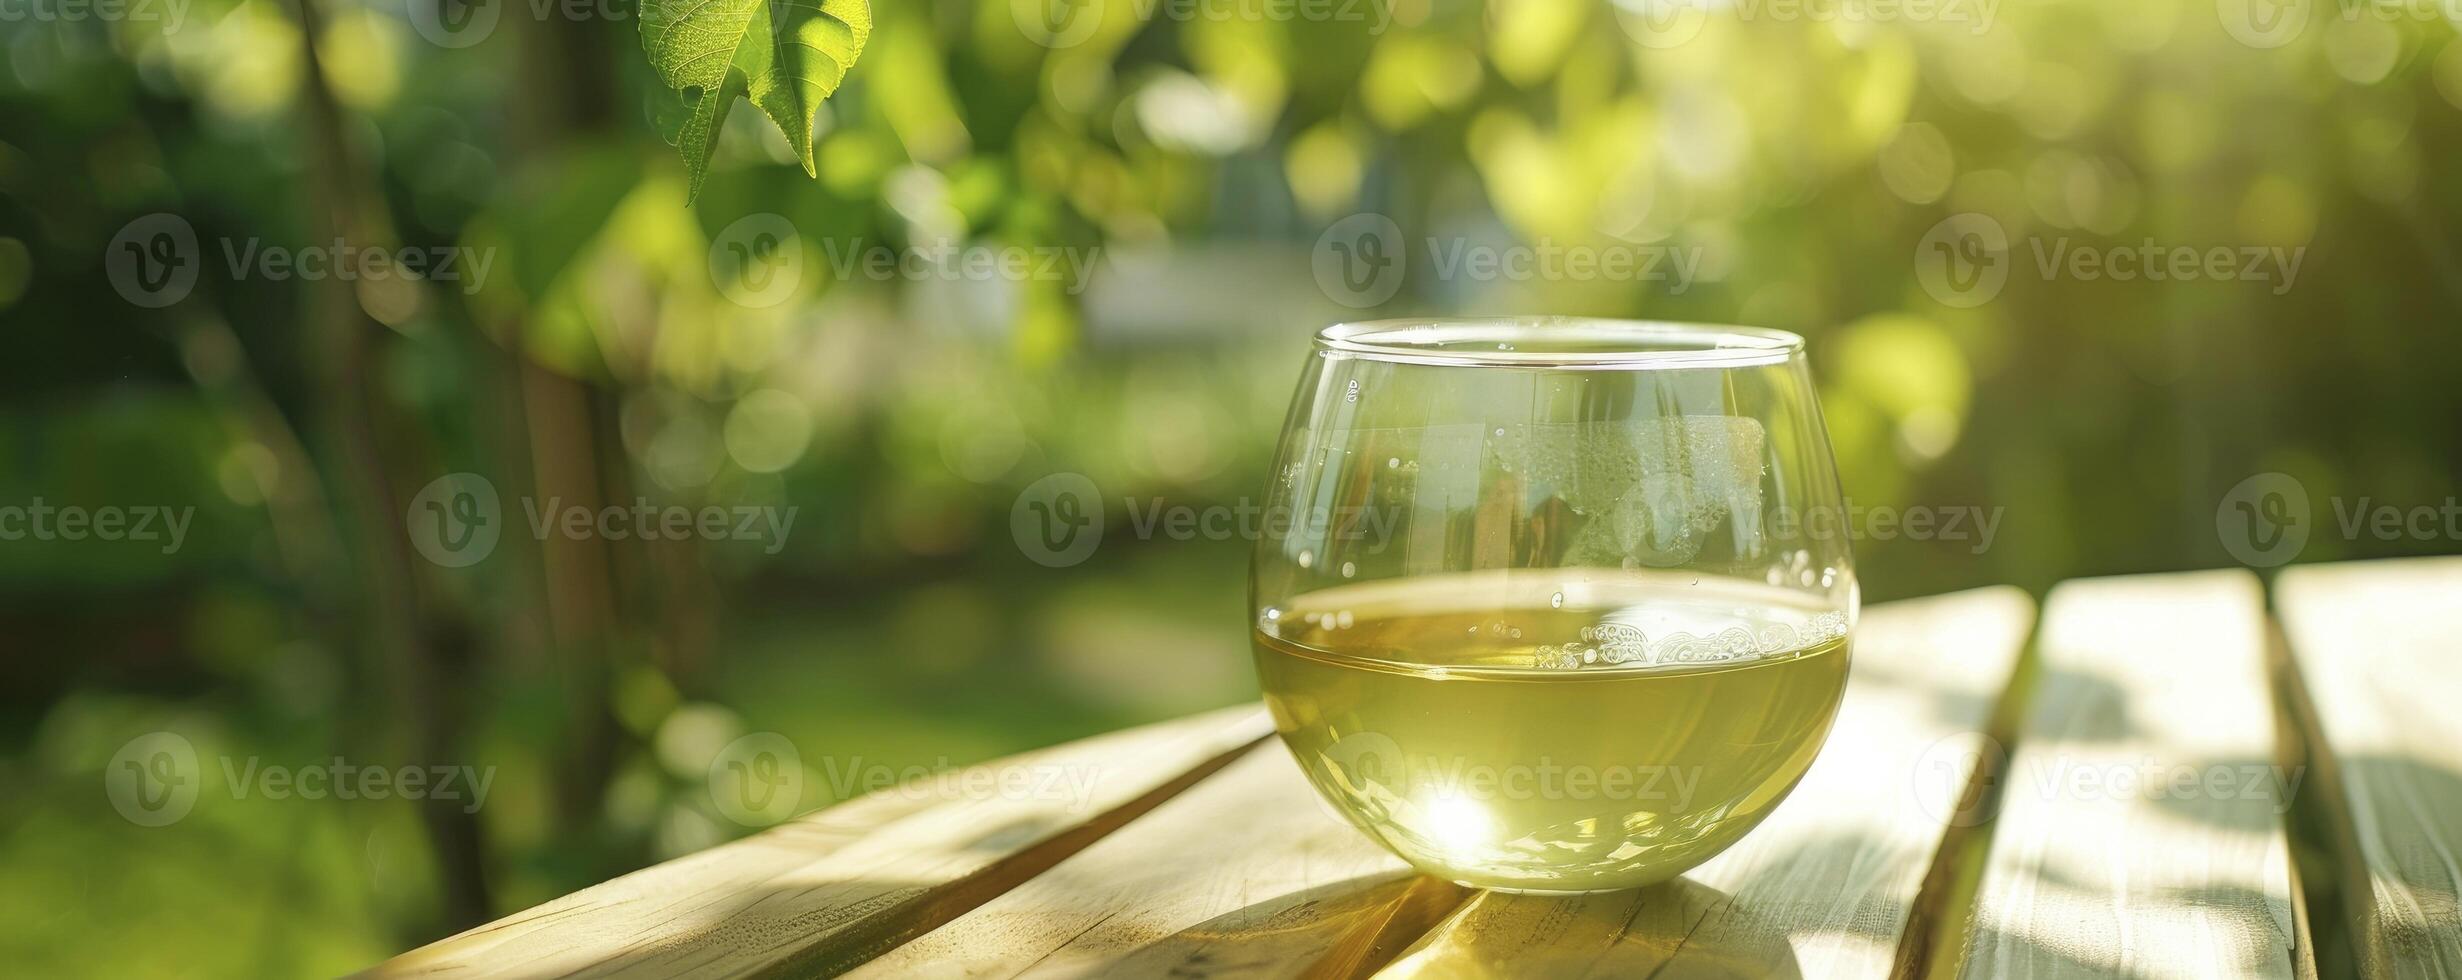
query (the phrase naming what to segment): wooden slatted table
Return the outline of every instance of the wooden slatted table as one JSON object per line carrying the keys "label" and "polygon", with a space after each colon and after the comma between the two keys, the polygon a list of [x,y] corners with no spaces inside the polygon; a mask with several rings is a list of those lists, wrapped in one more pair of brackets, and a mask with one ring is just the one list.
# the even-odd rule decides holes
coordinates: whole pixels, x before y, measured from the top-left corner
{"label": "wooden slatted table", "polygon": [[[370,975],[623,976],[734,975],[1263,977],[1758,977],[2013,976],[2462,978],[2462,640],[2449,615],[2462,604],[2462,559],[2425,559],[2289,569],[2273,591],[2277,628],[2255,575],[2224,571],[2072,581],[2049,594],[2039,629],[2029,596],[2003,587],[1871,607],[1859,627],[1847,697],[1819,761],[1767,823],[1674,884],[1573,898],[1480,892],[1417,875],[1320,805],[1257,708],[1228,709],[1046,749],[982,766],[976,795],[881,792],[795,819],[755,836],[633,873],[393,958]],[[2298,849],[2315,851],[2334,882],[2302,882]],[[2349,937],[2342,955],[2319,958],[2318,931]]]}

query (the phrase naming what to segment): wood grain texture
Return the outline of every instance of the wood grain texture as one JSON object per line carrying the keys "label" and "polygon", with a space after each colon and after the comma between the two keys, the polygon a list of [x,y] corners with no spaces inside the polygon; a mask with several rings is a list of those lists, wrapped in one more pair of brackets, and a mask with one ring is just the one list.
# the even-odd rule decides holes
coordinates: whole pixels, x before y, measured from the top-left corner
{"label": "wood grain texture", "polygon": [[2298,567],[2286,570],[2277,582],[2276,600],[2302,680],[2309,691],[2350,817],[2349,861],[2366,891],[2349,897],[2358,919],[2356,942],[2366,977],[2462,979],[2462,766],[2462,632],[2455,631],[2454,611],[2462,608],[2462,559],[2442,558]]}
{"label": "wood grain texture", "polygon": [[[1372,939],[1397,911],[1405,911],[1420,880],[1407,865],[1326,810],[1283,746],[1266,743],[1220,773],[1039,877],[853,972],[855,977],[1065,977],[1103,975],[1138,977],[1295,976],[1328,958],[1343,958]],[[1451,896],[1438,915],[1467,896],[1466,890],[1444,884]]]}
{"label": "wood grain texture", "polygon": [[2005,778],[1965,967],[1969,977],[2287,977],[2298,975],[2291,873],[2283,817],[2301,774],[2278,765],[2274,710],[2265,667],[2265,625],[2260,586],[2253,576],[2237,570],[2073,581],[2057,587],[2047,601],[2041,640],[2042,676]]}
{"label": "wood grain texture", "polygon": [[1016,781],[953,779],[928,794],[887,790],[789,821],[758,835],[636,872],[403,954],[367,971],[369,976],[729,976],[850,965],[956,914],[1044,867],[1136,812],[1272,732],[1261,708],[1243,706],[1078,741],[977,767],[987,771],[1055,774],[1057,792],[1016,791]]}
{"label": "wood grain texture", "polygon": [[2019,589],[1995,588],[1873,607],[1856,630],[1847,694],[1821,756],[1786,801],[1737,845],[1674,882],[1638,891],[1574,897],[1482,893],[1399,958],[1383,975],[1406,977],[1881,977],[1890,975],[1902,932],[1980,752],[1983,729],[2032,626],[2033,602]]}

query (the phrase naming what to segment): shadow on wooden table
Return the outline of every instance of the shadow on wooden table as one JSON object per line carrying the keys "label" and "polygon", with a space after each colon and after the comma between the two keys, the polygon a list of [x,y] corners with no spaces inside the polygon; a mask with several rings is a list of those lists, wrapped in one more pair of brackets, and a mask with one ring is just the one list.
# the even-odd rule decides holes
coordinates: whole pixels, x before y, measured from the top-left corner
{"label": "shadow on wooden table", "polygon": [[1705,932],[1699,926],[1719,910],[1733,907],[1736,897],[1685,877],[1634,891],[1572,896],[1480,893],[1467,904],[1452,927],[1432,933],[1394,962],[1400,976],[1440,977],[1679,976],[1710,978],[1795,978],[1804,976],[1787,936],[1771,930]]}
{"label": "shadow on wooden table", "polygon": [[1114,976],[1203,977],[1264,965],[1313,964],[1310,975],[1333,977],[1360,976],[1385,963],[1452,913],[1472,894],[1468,889],[1424,876],[1398,872],[1361,877],[1271,897],[1148,943],[1119,960]]}
{"label": "shadow on wooden table", "polygon": [[[2076,716],[2065,718],[2063,735],[2082,744],[2107,744],[2139,734],[2143,728],[2130,713],[2127,692],[2119,683],[2097,672],[2060,665],[2038,663],[2031,666],[2033,690],[2061,690],[2081,708]],[[1989,716],[1993,700],[1973,692],[1945,687],[1920,674],[1859,660],[1854,666],[1858,678],[1871,685],[1919,693],[1933,702],[1934,715],[1949,727],[1962,729],[1974,719]]]}
{"label": "shadow on wooden table", "polygon": [[1361,977],[1385,968],[1401,976],[1481,977],[1638,976],[1673,963],[1679,976],[1795,979],[1801,976],[1785,937],[1772,934],[1747,943],[1698,943],[1690,930],[1711,910],[1732,903],[1733,896],[1686,879],[1632,892],[1582,896],[1515,895],[1477,891],[1425,876],[1390,874],[1366,876],[1268,898],[1144,944],[1107,967],[1110,975],[1129,977],[1202,977],[1237,974],[1263,966],[1308,963],[1308,977]]}

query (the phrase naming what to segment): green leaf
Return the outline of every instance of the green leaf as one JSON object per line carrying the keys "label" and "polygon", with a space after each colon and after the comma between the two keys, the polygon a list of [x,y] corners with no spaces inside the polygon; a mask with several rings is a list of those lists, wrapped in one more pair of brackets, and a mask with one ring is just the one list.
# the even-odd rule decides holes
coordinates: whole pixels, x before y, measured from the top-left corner
{"label": "green leaf", "polygon": [[799,156],[807,173],[817,176],[812,119],[822,103],[837,87],[859,56],[872,28],[866,0],[647,0],[641,9],[642,39],[649,61],[663,83],[682,97],[689,114],[675,141],[687,164],[690,194],[697,197],[713,151],[718,127],[738,96],[748,98],[777,124]]}

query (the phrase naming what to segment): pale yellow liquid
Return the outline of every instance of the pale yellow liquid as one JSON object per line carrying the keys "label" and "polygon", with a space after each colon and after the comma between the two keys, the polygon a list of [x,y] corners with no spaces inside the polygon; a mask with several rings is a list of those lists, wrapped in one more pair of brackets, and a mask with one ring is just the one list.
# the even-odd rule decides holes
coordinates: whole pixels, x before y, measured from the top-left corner
{"label": "pale yellow liquid", "polygon": [[1480,887],[1556,893],[1623,889],[1669,880],[1732,845],[1776,806],[1810,766],[1830,726],[1848,674],[1846,618],[1803,606],[1791,593],[1726,580],[1611,572],[1562,581],[1522,572],[1436,576],[1331,589],[1291,599],[1261,619],[1254,644],[1263,690],[1281,736],[1317,789],[1358,827],[1425,872]]}

